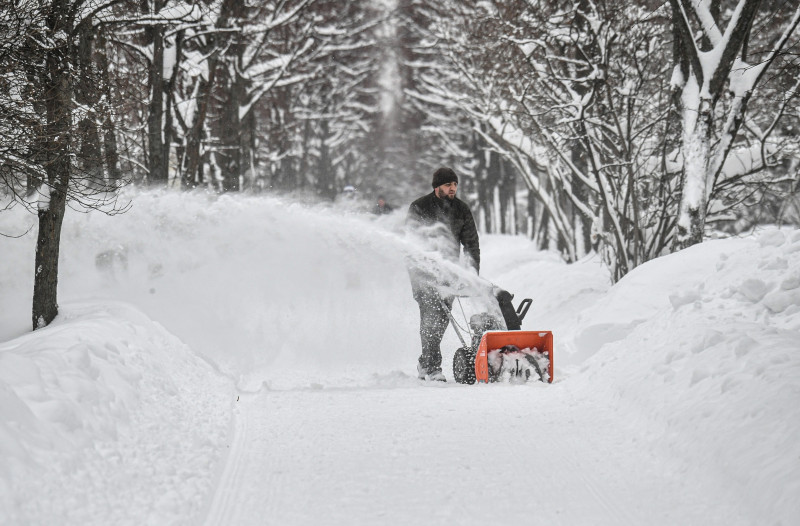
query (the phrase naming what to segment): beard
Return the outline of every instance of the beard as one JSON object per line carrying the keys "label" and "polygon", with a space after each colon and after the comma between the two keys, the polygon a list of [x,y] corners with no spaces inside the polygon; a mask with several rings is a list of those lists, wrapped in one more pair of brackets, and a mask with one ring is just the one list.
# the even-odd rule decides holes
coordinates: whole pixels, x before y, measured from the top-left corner
{"label": "beard", "polygon": [[437,197],[441,199],[449,200],[453,201],[455,197],[455,193],[451,194],[453,195],[447,193],[447,191],[441,191],[437,188],[436,195]]}

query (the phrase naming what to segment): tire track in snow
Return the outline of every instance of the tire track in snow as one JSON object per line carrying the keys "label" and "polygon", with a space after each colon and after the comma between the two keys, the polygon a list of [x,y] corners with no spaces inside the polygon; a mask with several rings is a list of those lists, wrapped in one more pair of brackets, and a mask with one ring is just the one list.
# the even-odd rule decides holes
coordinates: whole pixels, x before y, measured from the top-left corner
{"label": "tire track in snow", "polygon": [[578,399],[563,387],[449,386],[442,388],[372,388],[269,391],[242,398],[238,406],[232,450],[206,521],[206,526],[276,524],[280,525],[441,524],[526,524],[545,521],[557,524],[720,524],[724,503],[708,503],[690,489],[693,483],[682,479],[674,459],[664,458],[647,443],[630,439],[630,429],[619,420],[624,416],[596,402]]}
{"label": "tire track in snow", "polygon": [[290,467],[285,460],[292,457],[282,455],[283,451],[291,454],[291,449],[276,439],[276,435],[291,437],[298,433],[296,420],[274,414],[270,393],[241,394],[234,415],[233,438],[227,463],[219,480],[204,526],[291,524],[284,521],[273,522],[271,517],[281,516],[284,499],[284,485],[281,479],[283,473]]}
{"label": "tire track in snow", "polygon": [[232,440],[224,469],[218,482],[214,496],[205,521],[205,526],[223,526],[235,523],[229,521],[236,510],[236,493],[242,484],[243,467],[247,459],[247,444],[249,440],[249,415],[243,415],[241,410],[249,396],[241,395],[233,413],[234,424],[232,431]]}

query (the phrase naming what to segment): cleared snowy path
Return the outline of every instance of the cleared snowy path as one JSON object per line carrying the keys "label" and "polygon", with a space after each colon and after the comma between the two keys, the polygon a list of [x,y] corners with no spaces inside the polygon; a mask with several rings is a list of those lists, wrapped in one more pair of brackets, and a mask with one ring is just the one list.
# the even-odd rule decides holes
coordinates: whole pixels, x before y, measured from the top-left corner
{"label": "cleared snowy path", "polygon": [[241,396],[236,408],[235,425],[229,456],[207,517],[206,526],[224,525],[495,524],[745,524],[732,502],[720,502],[718,493],[708,491],[709,481],[683,480],[681,463],[659,455],[653,443],[640,443],[616,414],[592,402],[573,398],[565,382],[552,385],[416,386],[416,380],[403,380],[404,385],[387,388],[273,391]]}

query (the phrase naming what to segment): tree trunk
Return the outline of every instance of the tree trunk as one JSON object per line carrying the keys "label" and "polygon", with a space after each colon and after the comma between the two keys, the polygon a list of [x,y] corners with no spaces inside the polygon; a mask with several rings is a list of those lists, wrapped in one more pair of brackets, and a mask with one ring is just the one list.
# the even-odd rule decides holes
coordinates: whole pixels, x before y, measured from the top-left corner
{"label": "tree trunk", "polygon": [[476,190],[478,198],[478,227],[480,231],[487,232],[491,232],[491,217],[489,211],[490,204],[485,181],[487,177],[487,153],[485,149],[485,142],[477,132],[473,132],[471,144],[473,157],[475,161],[475,166],[474,173],[476,185]]}
{"label": "tree trunk", "polygon": [[322,197],[332,200],[336,197],[337,191],[335,187],[335,176],[328,146],[329,134],[329,122],[323,118],[320,122],[319,168],[318,166],[318,186]]}
{"label": "tree trunk", "polygon": [[[567,204],[568,212],[572,217],[572,221],[575,234],[575,252],[578,258],[582,257],[587,254],[592,250],[591,228],[591,220],[576,207],[571,204]],[[571,190],[578,200],[584,203],[590,203],[590,190],[584,182],[578,177],[573,177],[571,183]],[[579,147],[575,146],[571,152],[571,159],[574,165],[584,173],[588,173],[588,168],[586,160]]]}
{"label": "tree trunk", "polygon": [[173,114],[173,108],[175,97],[176,80],[179,74],[182,58],[184,30],[179,30],[176,34],[173,44],[175,48],[174,55],[174,61],[171,73],[169,79],[165,80],[163,84],[163,89],[166,96],[166,100],[164,106],[164,115],[163,151],[162,168],[166,182],[169,183],[170,175],[170,162],[173,142],[175,135],[175,128]]}
{"label": "tree trunk", "polygon": [[528,238],[535,239],[537,227],[537,217],[536,213],[537,207],[537,195],[533,190],[528,190],[527,197],[526,207],[527,225],[527,229],[526,233]]}
{"label": "tree trunk", "polygon": [[310,166],[309,164],[312,135],[311,122],[310,120],[306,120],[303,127],[303,132],[301,150],[300,164],[297,176],[297,184],[296,188],[299,190],[304,190],[308,183]]}
{"label": "tree trunk", "polygon": [[[208,40],[205,46],[200,47],[204,54],[208,55],[207,64],[208,77],[200,76],[194,95],[196,106],[189,129],[184,138],[184,160],[182,164],[182,187],[191,188],[202,182],[203,176],[201,165],[205,152],[202,151],[202,142],[205,138],[206,121],[220,64],[220,51],[228,41],[228,35],[212,32],[207,36]],[[231,17],[235,17],[240,11],[241,0],[223,0],[219,13],[219,17],[215,25],[216,29],[228,28]]]}
{"label": "tree trunk", "polygon": [[242,129],[242,123],[239,112],[243,93],[243,81],[232,66],[224,69],[231,73],[232,77],[220,82],[226,84],[228,96],[221,114],[220,125],[220,140],[223,144],[223,148],[219,155],[222,174],[222,192],[240,191],[240,178],[242,171],[242,153],[241,149]]}
{"label": "tree trunk", "polygon": [[112,186],[119,186],[121,179],[121,173],[119,167],[119,156],[116,136],[114,123],[110,117],[106,116],[103,125],[103,142],[104,160],[109,180]]}
{"label": "tree trunk", "polygon": [[101,192],[105,189],[103,166],[103,157],[99,132],[96,121],[96,113],[92,110],[88,110],[87,116],[78,123],[76,136],[79,141],[79,147],[77,144],[75,177],[83,179],[85,188],[90,192]]}
{"label": "tree trunk", "polygon": [[495,199],[501,177],[502,165],[501,167],[502,160],[499,154],[495,151],[485,151],[488,158],[488,164],[485,171],[485,176],[480,182],[483,187],[483,197],[485,200],[482,204],[486,211],[487,220],[486,231],[493,233],[502,233],[502,226],[500,222],[499,204]]}
{"label": "tree trunk", "polygon": [[682,176],[682,191],[677,222],[676,247],[680,249],[702,242],[703,238],[708,200],[708,172],[711,152],[710,147],[711,119],[711,102],[707,100],[701,100],[699,109],[689,108],[684,108],[684,117],[682,145],[684,156],[684,168]]}
{"label": "tree trunk", "polygon": [[149,30],[152,38],[152,58],[149,69],[148,79],[150,91],[150,96],[148,120],[148,165],[149,173],[148,182],[152,185],[166,185],[167,175],[165,168],[164,118],[164,28],[160,26],[154,26]]}
{"label": "tree trunk", "polygon": [[242,134],[240,138],[241,161],[242,189],[246,189],[251,191],[255,190],[257,177],[256,170],[256,128],[257,124],[255,114],[255,112],[251,111],[244,116],[241,123],[242,129]]}
{"label": "tree trunk", "polygon": [[99,79],[93,60],[94,38],[89,24],[84,24],[79,31],[79,44],[77,50],[78,74],[74,84],[73,91],[76,102],[86,108],[86,113],[77,126],[76,143],[75,173],[71,176],[83,179],[85,188],[90,192],[102,192],[105,186],[104,181],[103,159],[97,115],[95,108],[102,95]]}
{"label": "tree trunk", "polygon": [[[50,197],[48,201],[41,204],[38,212],[39,226],[36,250],[32,315],[33,330],[50,324],[58,313],[57,288],[61,228],[65,212],[68,185],[71,177],[71,108],[73,88],[69,62],[70,58],[67,43],[48,49],[46,57],[46,78],[43,82],[47,89],[45,134],[47,138],[47,153],[49,158],[46,164],[47,183],[39,190]],[[56,14],[48,22],[48,28],[52,34],[65,31],[59,18]]]}
{"label": "tree trunk", "polygon": [[517,234],[516,221],[516,173],[512,164],[502,156],[499,156],[500,168],[500,178],[498,188],[500,204],[500,233],[513,235]]}
{"label": "tree trunk", "polygon": [[[712,138],[719,136],[721,130],[715,128],[715,106],[729,84],[733,64],[746,45],[752,23],[762,0],[741,0],[727,28],[719,28],[718,42],[713,42],[709,27],[702,26],[701,50],[696,48],[696,33],[690,25],[695,18],[702,21],[707,17],[718,22],[720,3],[694,3],[687,0],[670,0],[673,17],[673,48],[675,67],[673,78],[678,78],[683,82],[674,94],[675,103],[681,114],[683,127],[682,144],[684,163],[682,178],[682,191],[676,227],[675,248],[681,249],[702,242],[709,198],[714,189],[716,174],[712,165],[713,149],[719,150],[714,162],[720,170],[739,125],[734,121],[730,135],[724,136],[722,142],[716,146],[711,146]],[[717,60],[712,69],[702,63],[701,53],[715,53]]]}
{"label": "tree trunk", "polygon": [[116,128],[109,108],[112,104],[112,94],[106,49],[106,42],[104,38],[100,37],[97,41],[96,46],[98,50],[98,67],[101,80],[104,98],[101,109],[102,118],[103,152],[105,166],[108,179],[113,186],[118,186],[121,179],[121,175],[119,167],[119,155],[116,134]]}
{"label": "tree trunk", "polygon": [[[58,313],[57,289],[58,281],[58,265],[60,246],[60,237],[66,202],[66,195],[63,191],[53,188],[50,192],[49,206],[38,213],[39,227],[36,249],[34,286],[32,312],[32,324],[34,330],[45,326],[52,322]],[[69,178],[68,168],[63,168],[67,173],[63,176]]]}
{"label": "tree trunk", "polygon": [[196,102],[197,107],[194,112],[191,125],[185,137],[185,149],[182,176],[182,188],[194,188],[202,179],[200,167],[203,153],[201,148],[204,137],[205,122],[215,80],[218,61],[213,59],[209,61],[208,79],[201,77],[198,83]]}

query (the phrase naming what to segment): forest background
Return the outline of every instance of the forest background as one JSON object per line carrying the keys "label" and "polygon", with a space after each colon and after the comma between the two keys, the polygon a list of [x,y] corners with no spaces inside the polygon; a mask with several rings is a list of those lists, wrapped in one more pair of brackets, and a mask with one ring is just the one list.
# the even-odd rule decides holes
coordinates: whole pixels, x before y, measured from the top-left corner
{"label": "forest background", "polygon": [[46,326],[56,316],[60,232],[66,206],[120,213],[130,204],[117,200],[124,185],[205,191],[285,194],[304,201],[333,201],[350,185],[370,204],[380,193],[391,203],[403,205],[426,190],[435,167],[450,164],[462,177],[460,195],[471,204],[482,232],[529,235],[540,248],[558,251],[570,263],[593,251],[601,255],[615,281],[643,262],[699,242],[710,235],[740,233],[759,223],[800,224],[798,149],[800,66],[798,62],[800,7],[784,0],[645,0],[633,4],[619,0],[444,0],[437,2],[409,0],[2,0],[0,11],[0,188],[5,206],[28,205],[39,217],[32,327]]}

